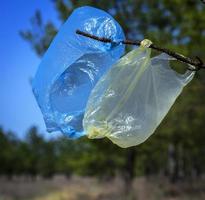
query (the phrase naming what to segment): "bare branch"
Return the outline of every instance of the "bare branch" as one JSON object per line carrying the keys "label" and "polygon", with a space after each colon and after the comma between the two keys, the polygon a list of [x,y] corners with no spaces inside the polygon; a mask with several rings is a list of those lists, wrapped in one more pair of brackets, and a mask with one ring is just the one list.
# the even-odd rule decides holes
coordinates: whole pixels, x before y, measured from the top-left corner
{"label": "bare branch", "polygon": [[[165,48],[160,47],[153,44],[152,44],[148,47],[150,48],[160,52],[163,52],[176,59],[181,62],[189,64],[195,67],[195,69],[190,67],[187,68],[192,71],[197,71],[201,69],[205,69],[205,65],[202,60],[198,57],[196,57],[195,61],[194,59],[187,57],[184,56],[180,54]],[[76,30],[76,33],[83,36],[96,40],[101,42],[108,43],[117,43],[108,38],[100,37],[94,35],[78,30]],[[129,45],[133,45],[140,46],[141,42],[142,41],[134,41],[128,40],[124,40],[119,42],[120,43]]]}

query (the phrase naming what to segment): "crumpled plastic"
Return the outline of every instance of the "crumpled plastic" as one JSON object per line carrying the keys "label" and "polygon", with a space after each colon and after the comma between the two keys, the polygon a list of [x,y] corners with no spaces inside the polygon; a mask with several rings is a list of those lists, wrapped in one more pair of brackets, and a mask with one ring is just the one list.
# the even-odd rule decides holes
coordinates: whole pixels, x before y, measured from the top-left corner
{"label": "crumpled plastic", "polygon": [[[57,34],[43,58],[39,66],[33,81],[33,91],[39,106],[42,112],[47,129],[48,132],[59,131],[65,134],[70,138],[77,138],[86,134],[83,130],[82,121],[87,101],[91,90],[102,75],[124,54],[124,45],[119,42],[124,39],[124,34],[119,24],[107,13],[101,10],[87,6],[76,9],[70,16]],[[76,34],[76,29],[101,37],[109,38],[117,42],[112,44],[98,41]]]}
{"label": "crumpled plastic", "polygon": [[84,128],[89,138],[100,138],[107,137],[114,143],[123,148],[137,145],[143,142],[151,135],[152,135],[157,127],[161,122],[175,101],[182,91],[183,87],[187,85],[192,79],[195,72],[187,71],[183,74],[179,74],[170,68],[169,62],[172,58],[165,54],[161,54],[152,58],[150,56],[151,50],[142,46],[137,49],[133,50],[120,59],[98,82],[94,88],[89,98],[83,122]]}

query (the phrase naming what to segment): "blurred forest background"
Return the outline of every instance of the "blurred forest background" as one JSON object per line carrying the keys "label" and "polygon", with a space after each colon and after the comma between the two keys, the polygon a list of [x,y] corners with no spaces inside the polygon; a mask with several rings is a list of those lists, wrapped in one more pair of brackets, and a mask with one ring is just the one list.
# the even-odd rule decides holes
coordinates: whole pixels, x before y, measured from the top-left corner
{"label": "blurred forest background", "polygon": [[[71,141],[63,137],[50,140],[43,138],[43,133],[39,133],[37,127],[31,127],[25,139],[20,139],[14,134],[0,129],[0,173],[1,177],[0,186],[0,199],[13,199],[6,192],[11,193],[11,189],[7,189],[5,185],[11,184],[11,180],[15,181],[20,176],[29,183],[24,186],[43,178],[49,179],[61,175],[66,176],[68,180],[63,180],[62,187],[72,179],[78,187],[82,184],[82,188],[104,183],[98,188],[107,187],[106,192],[116,184],[123,183],[108,194],[94,197],[88,196],[96,192],[88,188],[86,194],[78,195],[78,199],[124,199],[128,198],[135,199],[205,199],[205,99],[205,71],[199,71],[194,79],[185,89],[174,105],[166,118],[154,134],[144,143],[138,146],[126,149],[121,149],[106,139],[98,140],[89,140],[85,138],[75,141]],[[177,0],[152,0],[88,0],[84,1],[76,0],[52,0],[62,24],[76,7],[87,5],[92,6],[106,10],[120,23],[129,39],[138,40],[148,38],[158,45],[191,57],[200,56],[204,61],[205,51],[205,5],[199,0],[189,0],[185,1]],[[31,28],[27,30],[21,30],[21,37],[28,42],[36,53],[41,57],[47,49],[53,38],[58,31],[51,21],[47,22],[42,19],[40,11],[36,11],[31,20]],[[95,177],[96,182],[91,178],[83,183],[75,177]],[[66,196],[56,197],[52,195],[46,199],[73,199]],[[29,197],[14,193],[15,199],[29,199]],[[183,63],[180,68],[187,68]],[[13,187],[18,187],[16,182]],[[123,198],[121,193],[126,193]],[[146,183],[147,187],[143,188]]]}

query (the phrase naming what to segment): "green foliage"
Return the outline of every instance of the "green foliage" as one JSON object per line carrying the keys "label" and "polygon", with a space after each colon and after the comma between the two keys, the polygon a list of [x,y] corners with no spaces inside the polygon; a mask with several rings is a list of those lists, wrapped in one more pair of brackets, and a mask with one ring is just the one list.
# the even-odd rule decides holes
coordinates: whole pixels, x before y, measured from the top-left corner
{"label": "green foliage", "polygon": [[[92,176],[95,175],[99,177],[113,177],[117,171],[120,170],[124,163],[124,152],[116,146],[110,144],[110,141],[106,140],[98,141],[91,141],[85,138],[75,141],[67,140],[69,139],[63,137],[55,140],[47,140],[43,138],[41,134],[39,134],[36,127],[32,127],[28,132],[25,140],[20,140],[11,133],[4,133],[2,129],[0,129],[0,144],[2,148],[0,152],[0,158],[1,162],[0,169],[0,174],[4,174],[11,178],[14,175],[27,175],[34,178],[38,175],[48,178],[52,177],[55,173],[64,174],[69,177],[73,173],[81,175],[88,175]],[[106,150],[103,148],[107,146]]]}
{"label": "green foliage", "polygon": [[22,37],[23,38],[31,43],[33,48],[36,52],[38,55],[42,56],[45,51],[49,46],[53,38],[57,32],[56,28],[55,27],[51,22],[47,22],[45,25],[42,20],[41,13],[38,11],[37,10],[33,18],[32,16],[31,22],[32,26],[32,30],[26,31],[20,31],[20,34]]}

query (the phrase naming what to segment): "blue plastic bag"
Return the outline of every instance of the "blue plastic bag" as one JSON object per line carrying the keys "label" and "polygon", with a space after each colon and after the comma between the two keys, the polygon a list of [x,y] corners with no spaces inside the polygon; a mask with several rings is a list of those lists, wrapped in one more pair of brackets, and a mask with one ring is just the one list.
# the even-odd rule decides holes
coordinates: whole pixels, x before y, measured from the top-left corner
{"label": "blue plastic bag", "polygon": [[86,104],[90,93],[92,89],[101,76],[110,68],[112,64],[116,62],[124,52],[124,45],[120,44],[116,44],[105,43],[98,41],[76,34],[76,29],[101,37],[109,38],[115,41],[124,40],[124,33],[120,26],[110,15],[103,11],[98,9],[86,6],[76,9],[61,28],[57,35],[54,39],[42,60],[33,81],[33,91],[39,106],[43,114],[47,129],[47,132],[60,131],[71,138],[77,138],[86,134],[83,131],[82,121]]}

